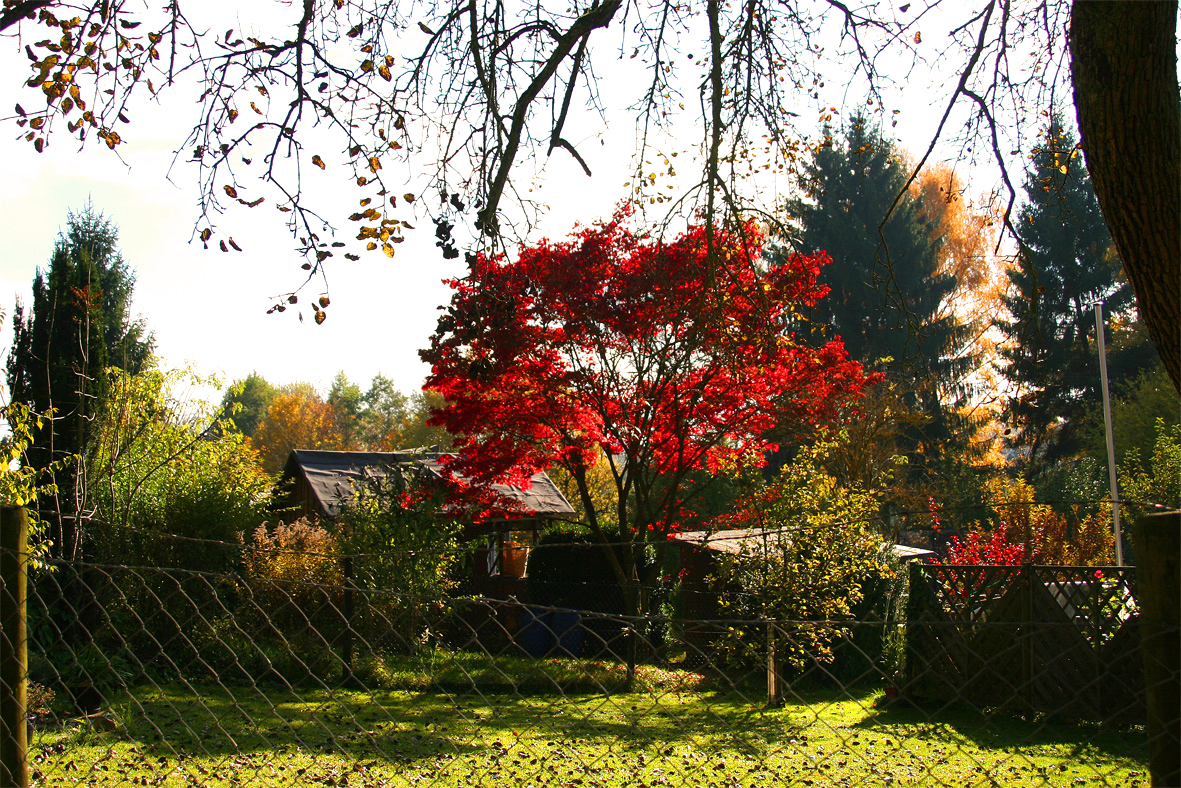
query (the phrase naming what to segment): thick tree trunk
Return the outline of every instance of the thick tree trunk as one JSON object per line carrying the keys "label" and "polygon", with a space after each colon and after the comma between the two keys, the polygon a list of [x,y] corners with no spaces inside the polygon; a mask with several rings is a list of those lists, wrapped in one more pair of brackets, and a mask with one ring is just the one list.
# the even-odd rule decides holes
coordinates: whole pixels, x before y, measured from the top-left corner
{"label": "thick tree trunk", "polygon": [[1076,110],[1086,162],[1104,215],[1137,299],[1140,314],[1175,386],[1181,391],[1181,92],[1178,87],[1176,25],[1178,3],[1173,2],[1122,2],[1074,0],[1069,35]]}

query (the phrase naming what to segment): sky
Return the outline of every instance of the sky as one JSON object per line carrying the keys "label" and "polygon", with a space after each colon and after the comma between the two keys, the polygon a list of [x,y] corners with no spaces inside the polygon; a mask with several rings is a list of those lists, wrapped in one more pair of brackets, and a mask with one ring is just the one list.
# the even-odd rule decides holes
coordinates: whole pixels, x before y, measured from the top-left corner
{"label": "sky", "polygon": [[[193,238],[197,199],[194,169],[172,160],[192,122],[195,92],[182,88],[167,91],[159,104],[137,106],[118,157],[94,141],[83,149],[66,135],[55,136],[43,155],[9,133],[0,138],[3,185],[0,194],[0,304],[5,316],[0,336],[0,349],[6,353],[11,340],[11,313],[16,300],[27,296],[36,269],[47,264],[55,239],[68,214],[90,204],[118,225],[123,257],[137,272],[134,306],[154,332],[162,367],[194,366],[202,374],[218,373],[228,382],[256,371],[274,383],[308,381],[325,391],[339,369],[362,386],[380,371],[406,393],[418,388],[428,371],[416,352],[428,343],[441,305],[450,297],[442,279],[462,274],[462,260],[444,261],[435,246],[432,227],[422,214],[392,260],[371,253],[352,263],[336,256],[329,271],[330,305],[324,325],[299,321],[292,313],[266,315],[276,296],[299,286],[302,260],[277,210],[230,216],[233,236],[244,251],[223,253]],[[588,179],[568,155],[561,154],[537,163],[537,197],[548,206],[540,231],[554,238],[566,235],[576,221],[590,222],[610,213],[631,171],[635,129],[631,116],[616,112],[603,123],[587,113],[567,128],[595,175]],[[928,94],[916,81],[911,87],[896,134],[912,151],[925,145],[938,118],[930,105],[939,88]],[[322,204],[356,204],[349,171],[332,165],[307,177]],[[16,41],[0,39],[0,74],[19,74],[29,67]],[[12,76],[0,81],[0,117],[18,101],[30,103],[31,93]],[[288,6],[259,3],[245,5],[264,18],[268,7],[291,13]],[[413,171],[404,171],[405,191],[420,192]],[[302,293],[305,303],[323,290],[315,283]],[[628,68],[626,62],[603,67]]]}

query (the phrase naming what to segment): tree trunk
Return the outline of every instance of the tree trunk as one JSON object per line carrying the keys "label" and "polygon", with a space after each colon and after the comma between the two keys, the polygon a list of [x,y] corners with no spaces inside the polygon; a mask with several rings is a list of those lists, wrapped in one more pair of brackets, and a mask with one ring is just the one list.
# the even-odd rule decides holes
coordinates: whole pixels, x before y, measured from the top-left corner
{"label": "tree trunk", "polygon": [[1178,3],[1173,2],[1122,2],[1074,0],[1069,35],[1076,110],[1086,162],[1104,216],[1135,294],[1140,314],[1175,386],[1181,391],[1181,92],[1178,88],[1176,26]]}

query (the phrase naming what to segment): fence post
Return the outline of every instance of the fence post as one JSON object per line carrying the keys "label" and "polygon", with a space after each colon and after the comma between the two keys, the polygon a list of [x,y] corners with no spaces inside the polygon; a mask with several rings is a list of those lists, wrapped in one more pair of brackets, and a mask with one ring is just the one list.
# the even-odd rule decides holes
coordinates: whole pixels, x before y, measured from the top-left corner
{"label": "fence post", "polygon": [[343,602],[344,608],[345,630],[343,635],[342,654],[342,674],[341,681],[343,687],[354,688],[357,683],[353,672],[354,618],[354,581],[353,558],[352,554],[345,554],[342,559],[343,566],[342,571],[344,582]]}
{"label": "fence post", "polygon": [[27,733],[26,711],[27,681],[26,598],[28,558],[28,514],[22,507],[2,506],[0,510],[0,788],[28,788]]}
{"label": "fence post", "polygon": [[778,658],[778,645],[776,635],[776,623],[769,619],[764,619],[767,629],[767,684],[768,706],[775,707],[781,705],[783,698]]}
{"label": "fence post", "polygon": [[[912,561],[908,567],[907,604],[904,624],[905,628],[903,654],[904,681],[900,691],[909,695],[916,688],[920,673],[917,656],[920,650],[918,645],[920,626],[927,626],[918,622],[925,612],[920,604],[920,594],[925,588],[922,561]],[[926,638],[928,645],[931,638]]]}
{"label": "fence post", "polygon": [[1181,586],[1181,511],[1140,516],[1132,527],[1136,558],[1138,600],[1146,692],[1149,763],[1153,787],[1181,785],[1181,608],[1178,591]]}

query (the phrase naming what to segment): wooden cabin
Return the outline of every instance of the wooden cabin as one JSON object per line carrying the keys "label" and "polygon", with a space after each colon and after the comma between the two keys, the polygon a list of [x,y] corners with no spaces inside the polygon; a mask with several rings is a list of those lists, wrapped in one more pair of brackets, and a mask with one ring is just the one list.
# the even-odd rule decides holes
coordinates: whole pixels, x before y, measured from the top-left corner
{"label": "wooden cabin", "polygon": [[[577,514],[559,488],[543,471],[532,476],[528,489],[512,485],[492,485],[492,491],[513,503],[504,514],[493,513],[476,523],[469,523],[462,534],[465,541],[481,541],[483,546],[476,555],[472,569],[473,591],[482,596],[507,600],[508,596],[524,599],[523,580],[528,552],[536,543],[540,529],[549,521],[570,519]],[[447,455],[431,447],[391,452],[333,451],[297,449],[291,452],[282,475],[286,506],[300,516],[331,521],[337,521],[361,480],[383,477],[391,473],[409,471],[442,481],[444,474],[442,459]]]}

